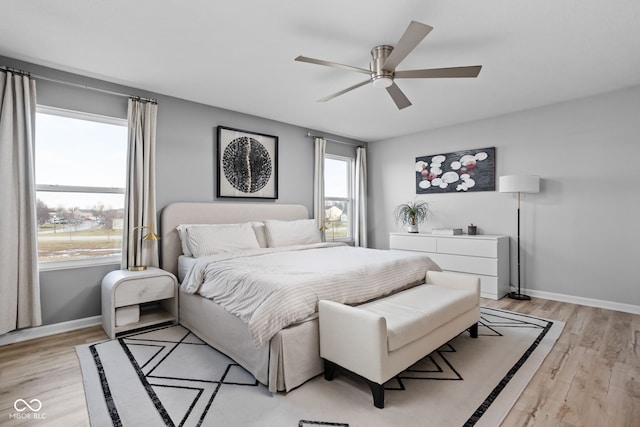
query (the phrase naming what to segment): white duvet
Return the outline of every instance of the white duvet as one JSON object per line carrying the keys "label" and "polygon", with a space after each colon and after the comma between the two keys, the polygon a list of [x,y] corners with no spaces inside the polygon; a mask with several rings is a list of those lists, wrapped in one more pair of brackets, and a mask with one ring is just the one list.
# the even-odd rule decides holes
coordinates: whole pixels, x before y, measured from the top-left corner
{"label": "white duvet", "polygon": [[246,323],[255,345],[260,347],[267,343],[278,331],[317,312],[318,300],[324,299],[350,304],[361,303],[424,281],[426,270],[440,270],[438,266],[426,256],[416,253],[357,248],[340,244],[322,243],[318,244],[280,248],[268,248],[226,253],[198,258],[182,283],[182,290],[191,293],[197,293],[211,299]]}

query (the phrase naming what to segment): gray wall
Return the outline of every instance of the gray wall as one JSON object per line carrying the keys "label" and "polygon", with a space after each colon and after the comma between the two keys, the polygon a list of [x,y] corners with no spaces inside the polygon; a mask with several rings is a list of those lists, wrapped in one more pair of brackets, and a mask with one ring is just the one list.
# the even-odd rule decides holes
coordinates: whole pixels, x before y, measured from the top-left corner
{"label": "gray wall", "polygon": [[41,271],[40,281],[42,316],[44,325],[51,324],[100,315],[101,311],[101,290],[100,285],[103,277],[109,272],[120,268],[119,264]]}
{"label": "gray wall", "polygon": [[[279,180],[278,201],[263,199],[262,203],[287,203],[304,204],[312,213],[313,201],[313,139],[306,136],[309,129],[139,90],[31,64],[0,56],[0,65],[22,69],[38,75],[138,96],[156,98],[158,103],[157,146],[156,160],[157,176],[157,202],[158,214],[167,203],[179,201],[208,202],[215,201],[216,127],[220,125],[279,136]],[[51,271],[40,271],[43,324],[48,324],[100,315],[100,284],[103,276],[110,271],[119,268],[119,263],[107,266],[75,268]],[[127,98],[37,79],[37,95],[39,104],[124,118],[127,114]],[[334,150],[345,150],[339,143]],[[356,146],[360,141],[346,140]],[[237,201],[231,198],[223,201]],[[330,137],[336,136],[324,133]]]}
{"label": "gray wall", "polygon": [[[473,148],[496,146],[497,176],[508,174],[539,174],[542,178],[541,193],[524,196],[522,206],[523,286],[535,290],[630,304],[640,305],[634,262],[637,258],[640,230],[634,223],[640,216],[640,174],[635,164],[640,155],[640,120],[640,86],[629,89],[557,105],[399,138],[368,144],[369,179],[370,245],[379,248],[388,248],[388,231],[400,231],[391,214],[395,205],[415,198],[413,169],[416,156]],[[117,85],[1,57],[0,64],[68,81],[158,99],[157,162],[157,187],[158,209],[173,201],[215,201],[215,127],[221,125],[279,136],[279,203],[300,203],[312,209],[313,142],[305,136],[308,129]],[[43,319],[46,324],[100,315],[100,282],[106,273],[120,266],[114,265],[40,272]],[[480,232],[516,236],[515,196],[496,192],[420,196],[432,203],[434,218],[422,227],[426,230],[436,226],[466,227],[471,222],[478,225]],[[126,98],[39,80],[37,84],[38,100],[42,104],[126,118]],[[353,151],[352,147],[329,143],[326,151],[336,154]],[[512,279],[515,275],[515,254],[512,250]]]}
{"label": "gray wall", "polygon": [[[417,156],[474,148],[496,147],[496,176],[511,174],[535,174],[541,176],[541,193],[523,195],[521,228],[523,263],[523,287],[534,290],[640,306],[637,273],[640,207],[640,170],[637,165],[640,154],[640,86],[552,106],[368,144],[369,177],[370,242],[376,248],[388,248],[388,232],[402,230],[393,220],[392,211],[397,204],[415,199],[414,163]],[[434,218],[422,226],[426,232],[434,227],[465,227],[471,223],[477,224],[481,233],[511,235],[511,282],[516,282],[516,195],[496,192],[424,195],[417,197],[432,202]]]}

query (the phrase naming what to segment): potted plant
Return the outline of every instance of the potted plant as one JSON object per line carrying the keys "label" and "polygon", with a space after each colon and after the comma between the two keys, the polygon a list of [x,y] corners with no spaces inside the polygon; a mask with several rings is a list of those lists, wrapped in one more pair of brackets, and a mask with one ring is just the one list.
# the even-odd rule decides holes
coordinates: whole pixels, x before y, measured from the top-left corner
{"label": "potted plant", "polygon": [[394,215],[396,222],[402,222],[407,232],[414,233],[418,233],[418,226],[428,218],[431,213],[429,203],[425,201],[414,201],[412,202],[408,202],[397,206],[394,210]]}

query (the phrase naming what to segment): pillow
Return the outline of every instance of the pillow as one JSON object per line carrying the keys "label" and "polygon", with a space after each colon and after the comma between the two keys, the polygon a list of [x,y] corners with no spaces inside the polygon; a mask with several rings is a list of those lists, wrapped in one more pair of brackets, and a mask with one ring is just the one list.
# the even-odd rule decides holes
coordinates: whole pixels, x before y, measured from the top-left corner
{"label": "pillow", "polygon": [[186,230],[191,227],[209,226],[214,224],[181,224],[176,227],[176,229],[180,237],[183,255],[187,256],[192,257],[193,255],[188,243],[187,231]]}
{"label": "pillow", "polygon": [[178,232],[181,243],[183,255],[191,257],[192,253],[188,245],[188,242],[186,232],[187,227],[191,226],[193,225],[187,224],[181,224],[176,227],[177,232]]}
{"label": "pillow", "polygon": [[260,247],[256,238],[256,235],[252,227],[248,222],[241,224],[224,224],[192,225],[186,227],[186,239],[193,257],[198,257],[243,249],[254,249]]}
{"label": "pillow", "polygon": [[[186,234],[186,229],[190,227],[214,226],[217,224],[179,224],[176,228],[180,238],[182,247],[183,255],[191,257],[193,256],[191,249],[189,248],[187,235]],[[268,247],[266,235],[265,226],[263,222],[251,222],[249,223],[252,227],[259,245],[262,249]],[[234,225],[240,225],[239,223]]]}
{"label": "pillow", "polygon": [[277,247],[321,243],[321,236],[315,220],[311,219],[304,219],[300,220],[287,221],[273,220],[268,220],[264,221],[267,241],[269,247]]}
{"label": "pillow", "polygon": [[257,240],[260,247],[264,248],[268,247],[268,244],[266,234],[265,224],[262,222],[250,222],[250,223],[256,235]]}

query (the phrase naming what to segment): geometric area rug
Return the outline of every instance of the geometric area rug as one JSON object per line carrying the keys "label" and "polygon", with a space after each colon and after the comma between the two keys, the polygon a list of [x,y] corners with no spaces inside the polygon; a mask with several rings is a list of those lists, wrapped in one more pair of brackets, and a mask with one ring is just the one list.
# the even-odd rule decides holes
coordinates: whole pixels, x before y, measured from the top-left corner
{"label": "geometric area rug", "polygon": [[342,426],[498,426],[542,363],[562,331],[564,323],[506,311],[482,307],[478,339],[471,339],[468,333],[461,334],[385,384],[385,408],[374,408],[370,390],[366,384],[339,372],[330,383],[320,375],[288,393],[272,393],[235,362],[206,344],[188,330],[178,325],[143,331],[109,341],[77,347],[91,426],[284,426],[297,427]]}

